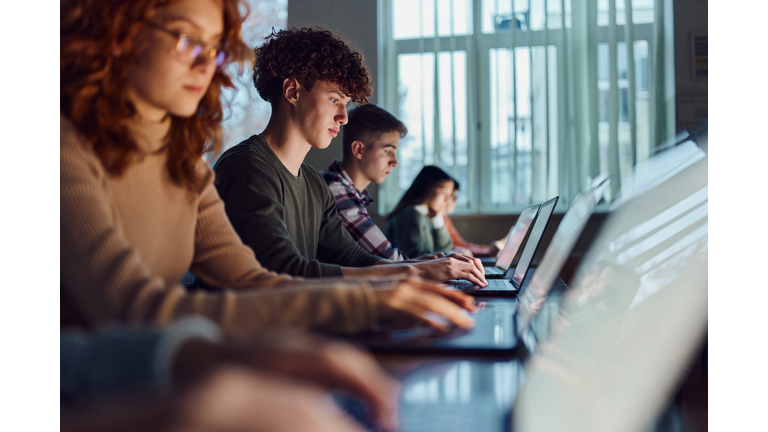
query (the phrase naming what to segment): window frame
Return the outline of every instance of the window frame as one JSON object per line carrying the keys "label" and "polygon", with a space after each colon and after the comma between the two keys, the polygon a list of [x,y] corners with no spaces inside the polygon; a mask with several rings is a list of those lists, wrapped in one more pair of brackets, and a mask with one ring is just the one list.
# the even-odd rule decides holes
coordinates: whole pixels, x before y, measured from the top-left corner
{"label": "window frame", "polygon": [[[421,39],[394,39],[392,0],[378,0],[379,75],[378,99],[384,108],[399,117],[399,54],[434,53],[436,39],[440,52],[463,49],[466,53],[467,125],[467,173],[468,185],[462,187],[462,192],[468,195],[467,206],[457,205],[455,214],[517,214],[531,203],[514,203],[493,204],[491,194],[492,173],[491,166],[491,96],[490,53],[492,49],[510,49],[513,39],[515,48],[555,46],[557,65],[557,159],[554,163],[558,171],[557,191],[553,191],[553,184],[548,184],[547,193],[560,196],[557,213],[565,212],[578,191],[578,169],[568,172],[570,161],[566,160],[567,135],[574,133],[572,113],[575,108],[563,82],[568,64],[566,56],[571,55],[564,48],[567,42],[562,27],[557,29],[517,30],[514,40],[509,31],[484,33],[482,27],[482,0],[471,0],[472,15],[471,32],[466,35],[429,37]],[[648,44],[648,86],[650,118],[656,107],[653,70],[654,52],[654,22],[648,23],[632,23],[632,41],[646,40]],[[387,180],[379,187],[378,214],[387,214],[394,206],[402,193],[399,187],[399,169],[394,169]],[[626,42],[624,25],[614,24],[617,28],[616,37],[612,40],[609,26],[605,25],[592,30],[597,44]],[[436,134],[434,138],[435,161],[439,160],[441,141]],[[596,76],[592,78],[596,85],[591,90],[598,104],[599,91]],[[607,211],[609,205],[604,202],[595,211]],[[591,157],[583,154],[571,157]],[[551,150],[548,138],[547,151]],[[627,60],[634,66],[634,60]],[[548,168],[553,162],[547,162]]]}

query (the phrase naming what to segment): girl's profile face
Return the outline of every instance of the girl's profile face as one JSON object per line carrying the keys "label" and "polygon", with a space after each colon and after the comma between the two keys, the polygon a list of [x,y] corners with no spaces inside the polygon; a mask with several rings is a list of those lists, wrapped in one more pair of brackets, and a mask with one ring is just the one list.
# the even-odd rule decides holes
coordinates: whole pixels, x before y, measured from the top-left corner
{"label": "girl's profile face", "polygon": [[187,42],[191,40],[210,46],[218,46],[221,42],[223,34],[223,7],[219,0],[178,0],[160,9],[149,25],[144,26],[137,37],[136,46],[140,48],[135,62],[127,68],[127,87],[128,97],[142,116],[151,120],[159,121],[168,113],[181,117],[190,117],[195,113],[202,98],[208,89],[216,69],[215,59],[185,57],[177,54],[178,35],[182,34],[187,36]]}
{"label": "girl's profile face", "polygon": [[436,183],[425,203],[430,212],[435,214],[442,213],[446,213],[448,209],[450,199],[454,191],[454,184],[453,180],[448,179]]}

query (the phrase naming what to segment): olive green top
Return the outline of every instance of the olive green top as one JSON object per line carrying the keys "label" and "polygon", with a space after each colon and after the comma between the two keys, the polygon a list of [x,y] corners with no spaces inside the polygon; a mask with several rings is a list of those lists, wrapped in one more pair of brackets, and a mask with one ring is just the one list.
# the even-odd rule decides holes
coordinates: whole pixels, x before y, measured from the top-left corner
{"label": "olive green top", "polygon": [[370,266],[380,259],[361,248],[344,227],[336,207],[335,199],[319,172],[306,163],[301,165],[298,177],[293,175],[277,156],[262,135],[256,135],[226,151],[213,167],[217,178],[216,187],[225,205],[226,213],[235,229],[245,244],[251,247],[260,263],[269,270],[309,278],[342,276],[341,266],[356,267]]}
{"label": "olive green top", "polygon": [[[424,254],[431,254],[441,252],[448,254],[452,252],[452,241],[449,233],[442,222],[430,220],[425,213],[423,206],[409,206],[390,218],[386,223],[385,232],[386,237],[409,257],[418,257]],[[442,216],[438,217],[442,220]]]}

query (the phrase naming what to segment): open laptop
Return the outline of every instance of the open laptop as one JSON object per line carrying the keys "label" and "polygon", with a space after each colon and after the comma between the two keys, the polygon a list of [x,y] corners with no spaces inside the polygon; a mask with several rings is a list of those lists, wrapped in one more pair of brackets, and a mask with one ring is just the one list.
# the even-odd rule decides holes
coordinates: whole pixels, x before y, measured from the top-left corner
{"label": "open laptop", "polygon": [[485,266],[485,277],[494,279],[502,278],[506,275],[510,268],[514,258],[522,245],[526,235],[538,213],[541,205],[537,204],[529,207],[523,210],[508,235],[505,245],[494,264],[491,266]]}
{"label": "open laptop", "polygon": [[540,205],[541,206],[526,243],[517,266],[509,269],[506,275],[501,279],[487,279],[489,285],[485,287],[480,287],[466,280],[454,280],[448,282],[452,288],[461,289],[470,294],[475,295],[515,295],[520,290],[542,237],[548,225],[558,200],[558,196]]}

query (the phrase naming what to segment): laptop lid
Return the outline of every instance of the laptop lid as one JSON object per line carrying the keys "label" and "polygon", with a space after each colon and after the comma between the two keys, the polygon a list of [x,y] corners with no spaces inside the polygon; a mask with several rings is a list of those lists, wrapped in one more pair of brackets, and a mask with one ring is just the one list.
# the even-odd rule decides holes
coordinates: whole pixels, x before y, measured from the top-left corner
{"label": "laptop lid", "polygon": [[564,216],[547,248],[540,264],[527,286],[525,291],[518,296],[520,306],[517,315],[518,324],[520,329],[527,329],[531,322],[532,315],[536,312],[536,308],[548,295],[566,260],[584,229],[588,220],[597,204],[602,198],[604,192],[610,183],[609,177],[602,177],[587,191],[578,195]]}
{"label": "laptop lid", "polygon": [[516,288],[520,289],[524,280],[536,251],[552,215],[559,197],[555,197],[541,205],[530,235],[517,265],[513,271],[510,269],[508,273],[512,271],[512,275],[507,274],[507,277]]}
{"label": "laptop lid", "polygon": [[534,205],[523,210],[508,235],[507,240],[503,249],[499,255],[497,260],[494,266],[506,271],[508,270],[523,243],[523,241],[539,211],[541,205]]}

